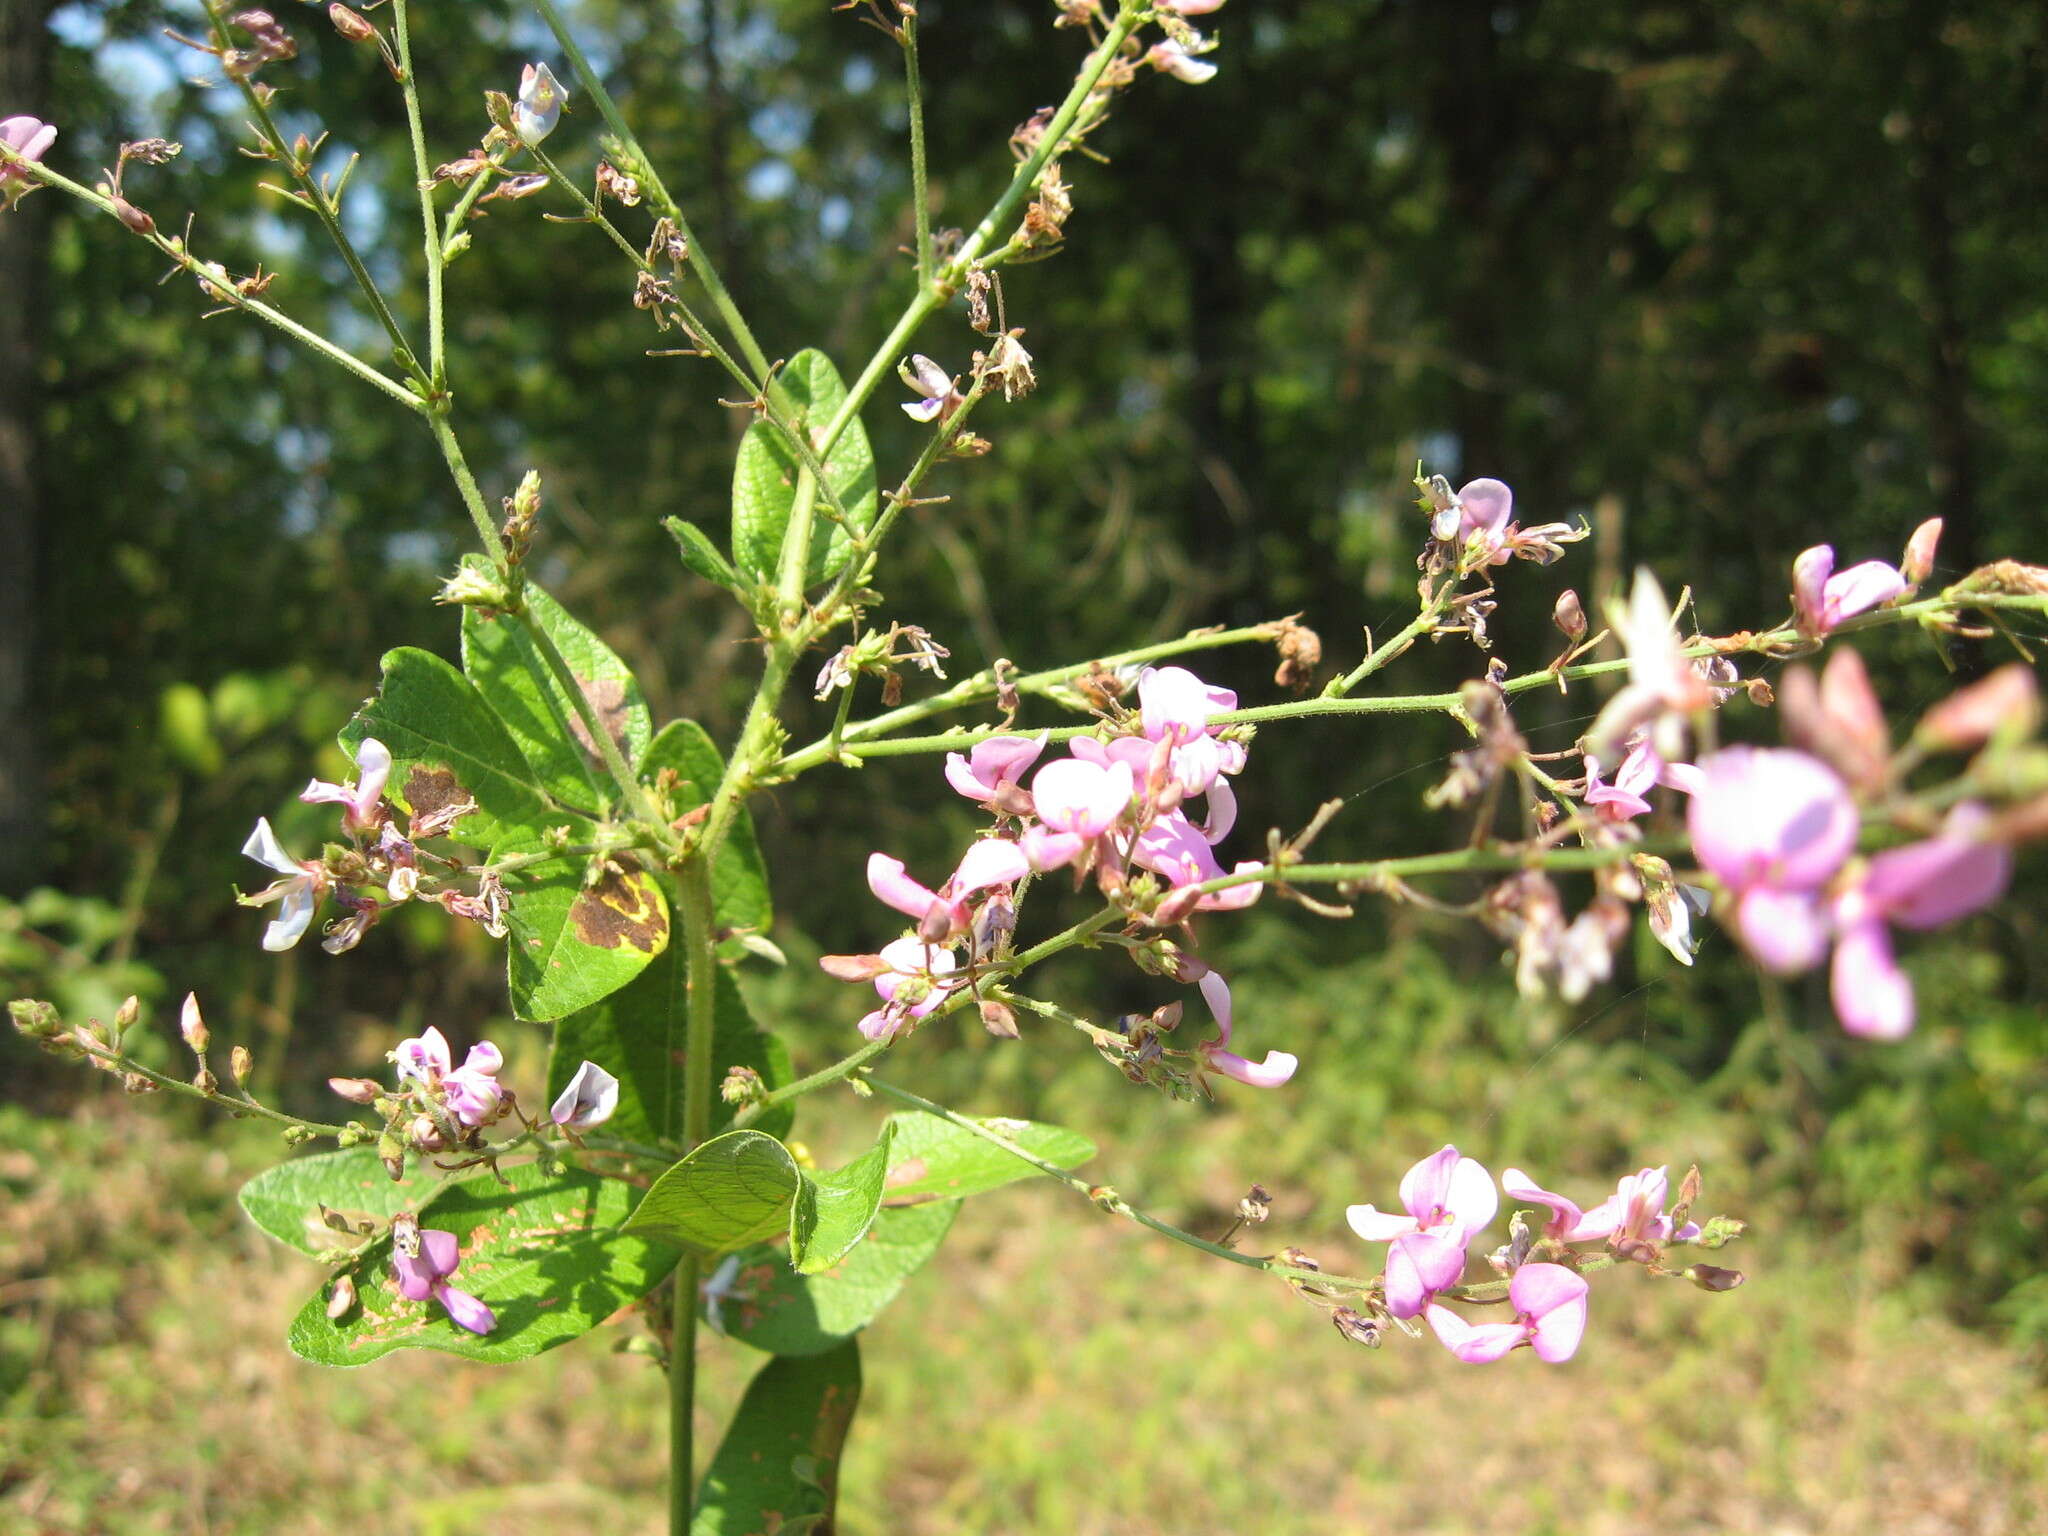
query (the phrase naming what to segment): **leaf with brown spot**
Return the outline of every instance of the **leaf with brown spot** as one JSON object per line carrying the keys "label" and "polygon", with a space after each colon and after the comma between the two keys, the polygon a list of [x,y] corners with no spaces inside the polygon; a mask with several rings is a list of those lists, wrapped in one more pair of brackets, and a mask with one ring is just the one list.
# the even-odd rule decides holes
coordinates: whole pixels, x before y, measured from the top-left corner
{"label": "leaf with brown spot", "polygon": [[[665,900],[655,877],[620,855],[620,868],[592,887],[584,887],[582,861],[566,860],[538,866],[506,881],[510,903],[507,919],[513,941],[508,947],[508,979],[515,1011],[528,1020],[551,1021],[592,1005],[631,982],[669,944],[670,920]],[[499,856],[543,847],[537,839],[533,844],[500,846]]]}
{"label": "leaf with brown spot", "polygon": [[418,818],[470,799],[477,807],[456,822],[451,835],[472,846],[490,848],[519,835],[537,836],[554,813],[548,794],[506,729],[468,679],[437,655],[403,646],[383,656],[381,689],[344,728],[340,739],[352,755],[363,738],[374,737],[389,747],[395,763],[387,792]]}
{"label": "leaf with brown spot", "polygon": [[[561,802],[595,816],[616,800],[617,794],[596,743],[572,700],[540,653],[525,622],[511,615],[488,618],[473,608],[463,610],[463,668],[524,755],[536,780]],[[638,761],[652,737],[651,715],[636,679],[621,658],[542,589],[530,583],[523,589],[530,617],[553,640],[602,728],[610,735],[629,764]]]}
{"label": "leaf with brown spot", "polygon": [[578,1337],[646,1294],[674,1269],[676,1249],[619,1231],[640,1195],[620,1181],[574,1171],[550,1179],[530,1163],[504,1169],[511,1189],[486,1174],[446,1187],[421,1210],[421,1226],[456,1234],[461,1263],[449,1282],[483,1301],[495,1314],[496,1328],[480,1336],[459,1329],[435,1302],[410,1302],[395,1293],[388,1235],[369,1250],[352,1270],[361,1305],[338,1324],[327,1317],[325,1296],[316,1293],[289,1326],[288,1343],[301,1358],[338,1367],[364,1364],[396,1349],[426,1348],[497,1364],[520,1360]]}

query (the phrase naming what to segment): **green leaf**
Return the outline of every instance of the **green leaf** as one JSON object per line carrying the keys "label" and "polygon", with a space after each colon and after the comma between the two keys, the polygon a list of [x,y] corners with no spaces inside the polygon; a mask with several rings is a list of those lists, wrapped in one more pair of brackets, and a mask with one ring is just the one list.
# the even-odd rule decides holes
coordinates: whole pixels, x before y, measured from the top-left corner
{"label": "green leaf", "polygon": [[[781,545],[794,508],[799,459],[779,430],[766,421],[757,421],[745,432],[736,461],[733,490],[733,554],[739,569],[758,579],[774,580],[778,572]],[[824,467],[858,532],[873,524],[878,499],[873,456],[864,430],[857,417],[848,424]],[[792,358],[778,377],[802,414],[800,427],[813,432],[824,426],[846,400],[845,386],[830,359],[815,349],[805,349]],[[817,500],[806,585],[815,585],[843,570],[851,552],[847,532],[831,523],[829,503],[822,496]]]}
{"label": "green leaf", "polygon": [[850,1339],[825,1354],[770,1359],[750,1385],[699,1488],[691,1536],[790,1536],[829,1529],[833,1516],[839,1467],[862,1387],[857,1344]]}
{"label": "green leaf", "polygon": [[504,1169],[511,1188],[486,1175],[446,1188],[420,1217],[423,1227],[453,1232],[461,1245],[461,1263],[449,1283],[485,1302],[497,1319],[493,1332],[476,1336],[456,1326],[435,1301],[409,1302],[395,1292],[388,1234],[353,1267],[358,1303],[339,1323],[327,1319],[325,1295],[315,1295],[291,1323],[287,1341],[298,1356],[325,1365],[358,1366],[400,1348],[426,1348],[496,1364],[523,1359],[583,1334],[647,1293],[670,1273],[678,1257],[674,1248],[620,1231],[636,1197],[630,1186],[577,1171],[548,1178],[534,1163]]}
{"label": "green leaf", "polygon": [[[765,933],[772,927],[773,913],[766,870],[750,813],[740,806],[717,856],[713,871],[714,910],[718,924],[724,928],[743,928]],[[669,790],[671,809],[679,816],[709,802],[725,772],[724,758],[705,730],[694,721],[678,720],[665,725],[642,757],[640,774],[651,788],[665,769],[675,774]],[[737,958],[744,952],[730,940],[720,951],[729,958]]]}
{"label": "green leaf", "polygon": [[[616,801],[618,791],[571,698],[549,669],[525,623],[511,615],[488,617],[474,607],[462,611],[463,669],[515,740],[539,783],[560,802],[599,816]],[[555,643],[598,720],[631,764],[645,751],[652,734],[651,716],[636,677],[607,645],[539,587],[528,582],[523,592],[530,614]],[[489,569],[480,556],[469,556],[463,563]]]}
{"label": "green leaf", "polygon": [[[593,1061],[621,1080],[619,1104],[606,1129],[609,1134],[637,1142],[681,1138],[683,1053],[687,1030],[686,963],[681,946],[672,944],[624,988],[556,1022],[548,1085],[549,1101],[566,1086],[583,1060]],[[721,1081],[732,1066],[746,1066],[759,1073],[767,1087],[778,1088],[795,1079],[786,1046],[757,1028],[730,973],[721,966],[716,978],[713,1082]],[[775,1107],[755,1121],[753,1128],[780,1138],[794,1121],[794,1104]],[[729,1125],[736,1108],[718,1099],[713,1106],[713,1133]]]}
{"label": "green leaf", "polygon": [[777,1139],[754,1130],[738,1130],[711,1138],[662,1174],[648,1190],[627,1230],[716,1258],[785,1231],[802,1181],[790,1152]]}
{"label": "green leaf", "polygon": [[[550,1021],[589,1006],[627,985],[669,946],[670,921],[665,899],[655,878],[623,854],[614,856],[614,869],[595,885],[585,885],[583,859],[567,859],[534,866],[507,876],[508,978],[515,1013],[530,1020]],[[496,856],[543,850],[542,841],[521,839],[498,846]],[[571,828],[589,835],[587,822]]]}
{"label": "green leaf", "polygon": [[814,1274],[832,1267],[860,1242],[874,1222],[884,1190],[894,1126],[886,1123],[876,1144],[839,1170],[819,1174],[801,1173],[804,1186],[791,1212],[790,1247],[792,1264],[803,1274]]}
{"label": "green leaf", "polygon": [[937,1252],[960,1207],[956,1200],[880,1209],[866,1237],[835,1266],[812,1276],[798,1275],[781,1249],[764,1245],[737,1254],[733,1294],[721,1302],[718,1328],[732,1338],[773,1354],[804,1355],[826,1351],[866,1326],[894,1300],[909,1278]]}
{"label": "green leaf", "polygon": [[361,709],[340,734],[352,757],[357,743],[369,736],[384,742],[395,761],[386,792],[416,818],[473,799],[477,809],[458,818],[448,835],[472,846],[488,848],[515,837],[537,838],[554,813],[546,792],[504,726],[466,677],[436,655],[404,646],[384,654],[379,695]]}
{"label": "green leaf", "polygon": [[[889,1159],[888,1194],[892,1202],[912,1198],[955,1199],[991,1190],[1035,1174],[1030,1164],[946,1120],[919,1110],[890,1116],[896,1132]],[[1063,1170],[1076,1166],[1096,1155],[1095,1143],[1077,1132],[1043,1123],[988,1116],[979,1122]]]}
{"label": "green leaf", "polygon": [[708,580],[735,591],[743,590],[744,582],[707,534],[695,525],[675,516],[663,519],[663,524],[677,541],[680,555],[687,568]]}
{"label": "green leaf", "polygon": [[418,1209],[440,1186],[444,1177],[426,1163],[415,1163],[403,1180],[393,1181],[373,1149],[367,1146],[298,1158],[267,1169],[242,1185],[238,1199],[247,1216],[265,1233],[308,1256],[329,1257],[338,1249],[355,1248],[365,1237],[334,1230],[321,1218],[320,1205],[356,1222],[370,1221],[380,1226],[401,1211]]}

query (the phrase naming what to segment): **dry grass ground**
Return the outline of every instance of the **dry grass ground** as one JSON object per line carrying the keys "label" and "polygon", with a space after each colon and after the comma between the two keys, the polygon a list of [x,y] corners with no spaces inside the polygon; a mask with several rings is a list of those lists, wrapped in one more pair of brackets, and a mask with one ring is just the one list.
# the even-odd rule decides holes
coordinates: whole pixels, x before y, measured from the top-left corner
{"label": "dry grass ground", "polygon": [[[1196,1260],[1043,1186],[1025,1184],[975,1202],[939,1259],[867,1337],[867,1404],[847,1464],[842,1527],[850,1533],[1052,1532],[1107,1536],[1283,1530],[1304,1533],[1745,1533],[2017,1536],[2048,1529],[2048,1394],[2010,1354],[1921,1310],[1844,1236],[1752,1248],[1750,1285],[1726,1298],[1641,1281],[1599,1288],[1588,1344],[1570,1365],[1550,1369],[1524,1354],[1489,1369],[1461,1366],[1431,1344],[1370,1352],[1342,1341],[1317,1311],[1246,1273]],[[263,1139],[179,1143],[156,1107],[116,1104],[66,1123],[0,1118],[6,1217],[0,1232],[0,1529],[12,1533],[526,1533],[659,1531],[663,1515],[660,1380],[646,1360],[610,1347],[635,1331],[625,1322],[519,1370],[499,1371],[413,1354],[344,1374],[297,1363],[281,1346],[284,1324],[316,1275],[238,1222],[232,1188],[271,1155]],[[758,1356],[714,1344],[703,1430],[709,1437]],[[1334,1211],[1318,1227],[1337,1259]]]}

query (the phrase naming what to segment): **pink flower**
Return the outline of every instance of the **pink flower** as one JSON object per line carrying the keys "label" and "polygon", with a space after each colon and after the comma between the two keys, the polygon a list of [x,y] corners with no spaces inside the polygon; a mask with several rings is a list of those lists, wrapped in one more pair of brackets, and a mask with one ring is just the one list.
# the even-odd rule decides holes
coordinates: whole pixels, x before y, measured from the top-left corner
{"label": "pink flower", "polygon": [[[23,159],[32,162],[40,162],[58,135],[57,128],[30,116],[21,115],[0,119],[0,142]],[[0,199],[8,206],[40,185],[13,164],[0,163]]]}
{"label": "pink flower", "polygon": [[486,1305],[474,1297],[445,1283],[445,1277],[455,1272],[459,1264],[459,1242],[452,1232],[430,1229],[413,1229],[408,1236],[395,1233],[393,1262],[398,1292],[408,1300],[424,1301],[431,1297],[439,1302],[458,1326],[478,1335],[490,1333],[495,1327],[495,1317]]}
{"label": "pink flower", "polygon": [[344,806],[343,829],[351,833],[374,828],[383,818],[382,795],[392,764],[389,748],[374,738],[365,738],[358,744],[356,759],[358,778],[356,783],[347,786],[313,779],[299,797],[305,803],[338,803]]}
{"label": "pink flower", "polygon": [[1838,935],[1831,971],[1831,995],[1838,1017],[1850,1034],[1892,1040],[1909,1033],[1916,1018],[1912,985],[1895,960],[1887,924],[1918,930],[1934,928],[1990,905],[2002,895],[2010,879],[2013,858],[2008,847],[1982,839],[1990,815],[1980,804],[1957,805],[1938,836],[1873,856],[1859,878],[1836,898],[1833,913]]}
{"label": "pink flower", "polygon": [[590,1129],[610,1119],[617,1107],[620,1087],[618,1079],[591,1061],[585,1060],[551,1106],[550,1118],[557,1124],[573,1130]]}
{"label": "pink flower", "polygon": [[885,1007],[870,1012],[859,1021],[860,1032],[870,1040],[894,1038],[914,1019],[923,1018],[939,1006],[956,984],[944,979],[958,968],[959,960],[949,948],[927,944],[915,938],[902,938],[884,946],[877,957],[887,968],[873,976],[875,989],[885,1002]]}
{"label": "pink flower", "polygon": [[1492,1220],[1498,1209],[1498,1194],[1486,1169],[1474,1159],[1461,1155],[1455,1147],[1450,1145],[1413,1165],[1402,1178],[1399,1191],[1406,1217],[1382,1213],[1370,1204],[1348,1207],[1347,1219],[1358,1236],[1369,1241],[1390,1241],[1405,1234],[1418,1232],[1451,1238],[1462,1248]]}
{"label": "pink flower", "polygon": [[958,388],[958,381],[931,359],[920,354],[899,365],[899,375],[905,384],[922,397],[918,401],[903,404],[902,409],[915,420],[926,423],[943,420],[960,407],[965,398]]}
{"label": "pink flower", "polygon": [[1519,1267],[1510,1284],[1509,1299],[1516,1315],[1515,1322],[1473,1325],[1441,1304],[1431,1304],[1424,1315],[1439,1339],[1454,1355],[1468,1363],[1491,1363],[1523,1345],[1531,1346],[1540,1359],[1553,1363],[1565,1361],[1575,1353],[1586,1326],[1588,1285],[1583,1277],[1560,1265],[1534,1262]]}
{"label": "pink flower", "polygon": [[1546,1206],[1552,1213],[1542,1229],[1542,1236],[1560,1242],[1573,1242],[1605,1237],[1614,1229],[1614,1217],[1605,1204],[1597,1209],[1599,1219],[1593,1219],[1569,1198],[1543,1189],[1518,1168],[1505,1169],[1500,1180],[1501,1188],[1513,1199]]}
{"label": "pink flower", "polygon": [[446,1074],[442,1083],[448,1107],[465,1126],[479,1126],[496,1119],[503,1111],[504,1090],[495,1078],[503,1063],[502,1054],[494,1044],[484,1041],[472,1046],[462,1066]]}
{"label": "pink flower", "polygon": [[1138,686],[1143,732],[1150,741],[1169,740],[1178,744],[1208,733],[1211,716],[1236,710],[1238,698],[1233,691],[1208,685],[1187,669],[1172,666],[1144,668],[1139,675]]}
{"label": "pink flower", "polygon": [[452,1058],[449,1044],[438,1028],[430,1026],[419,1036],[402,1041],[392,1054],[400,1082],[414,1081],[433,1086],[452,1069]]}
{"label": "pink flower", "polygon": [[1588,782],[1583,802],[1595,808],[1602,819],[1623,823],[1652,809],[1646,797],[1649,790],[1660,785],[1691,794],[1702,781],[1699,769],[1690,764],[1667,764],[1650,744],[1647,733],[1639,733],[1633,739],[1611,785],[1601,781],[1598,760],[1590,755],[1583,760]]}
{"label": "pink flower", "polygon": [[1737,898],[1736,925],[1749,951],[1769,969],[1789,974],[1811,967],[1826,950],[1827,928],[1818,893],[1853,852],[1858,832],[1858,814],[1842,781],[1820,761],[1797,751],[1736,747],[1712,755],[1699,764],[1703,779],[1689,806],[1688,825],[1696,857]]}
{"label": "pink flower", "polygon": [[240,899],[244,905],[260,905],[275,901],[280,902],[279,916],[268,924],[262,940],[263,949],[278,953],[294,947],[310,924],[328,882],[323,865],[293,860],[282,848],[266,818],[260,818],[240,852],[286,877],[263,891]]}
{"label": "pink flower", "polygon": [[1145,56],[1144,62],[1156,69],[1186,83],[1203,83],[1213,78],[1217,72],[1217,66],[1197,57],[1179,42],[1169,39],[1154,45]]}
{"label": "pink flower", "polygon": [[1107,834],[1129,809],[1137,788],[1128,762],[1091,761],[1076,757],[1059,759],[1042,767],[1034,777],[1030,791],[1033,808],[1041,824],[1027,829],[1020,842],[1030,868],[1041,872],[1071,864],[1099,839]]}
{"label": "pink flower", "polygon": [[[1176,890],[1224,877],[1208,838],[1177,810],[1154,819],[1140,834],[1131,852],[1132,862],[1165,878]],[[1196,902],[1197,910],[1238,910],[1257,902],[1264,885],[1249,883],[1202,895]],[[1232,873],[1245,874],[1263,868],[1258,861],[1239,862]]]}
{"label": "pink flower", "polygon": [[1211,970],[1199,978],[1198,986],[1216,1021],[1219,1033],[1214,1040],[1203,1042],[1198,1048],[1205,1066],[1220,1074],[1255,1087],[1278,1087],[1290,1080],[1298,1066],[1298,1057],[1288,1053],[1270,1049],[1262,1063],[1255,1064],[1227,1050],[1232,1036],[1233,1003],[1228,983],[1220,973]]}
{"label": "pink flower", "polygon": [[1824,544],[1807,549],[1794,560],[1794,623],[1803,634],[1817,638],[1829,633],[1847,619],[1896,599],[1908,585],[1898,568],[1872,559],[1835,574],[1833,548]]}
{"label": "pink flower", "polygon": [[1943,529],[1943,518],[1933,518],[1920,523],[1909,538],[1901,564],[1901,576],[1910,588],[1916,588],[1928,578],[1932,571],[1936,551]]}
{"label": "pink flower", "polygon": [[1459,1283],[1467,1260],[1465,1243],[1449,1235],[1414,1232],[1392,1238],[1383,1279],[1383,1298],[1390,1315],[1404,1319],[1419,1315],[1433,1304],[1434,1297]]}
{"label": "pink flower", "polygon": [[1043,751],[1049,737],[1042,733],[1036,738],[1006,735],[993,737],[975,745],[967,755],[949,753],[945,760],[945,775],[948,782],[958,793],[970,799],[986,803],[997,801],[1006,789],[1014,787]]}
{"label": "pink flower", "polygon": [[1694,1222],[1675,1229],[1664,1209],[1668,1196],[1668,1179],[1666,1167],[1646,1168],[1620,1179],[1615,1193],[1584,1216],[1583,1236],[1605,1236],[1622,1257],[1633,1257],[1639,1245],[1689,1241],[1698,1236],[1701,1229]]}

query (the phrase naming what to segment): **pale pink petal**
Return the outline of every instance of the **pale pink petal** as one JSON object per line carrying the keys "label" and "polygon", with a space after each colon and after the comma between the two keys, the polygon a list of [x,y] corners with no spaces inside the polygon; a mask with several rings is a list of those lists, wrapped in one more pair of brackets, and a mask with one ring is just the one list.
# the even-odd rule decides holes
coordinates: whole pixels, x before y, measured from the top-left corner
{"label": "pale pink petal", "polygon": [[2012,872],[2012,852],[2006,845],[1975,840],[1974,834],[1989,820],[1981,805],[1958,805],[1939,836],[1873,856],[1863,883],[1863,892],[1892,922],[1915,930],[1936,927],[1991,905],[2005,892]]}
{"label": "pale pink petal", "polygon": [[1227,980],[1218,972],[1209,969],[1198,979],[1197,986],[1217,1023],[1219,1034],[1216,1044],[1227,1045],[1231,1039],[1233,1024],[1233,999]]}
{"label": "pale pink petal", "polygon": [[1235,791],[1225,778],[1217,776],[1206,787],[1206,814],[1200,828],[1203,837],[1213,845],[1221,841],[1234,826],[1237,818],[1237,802]]}
{"label": "pale pink petal", "polygon": [[909,916],[922,920],[939,900],[935,893],[908,876],[901,861],[878,852],[871,855],[867,867],[867,879],[873,894],[887,905]]}
{"label": "pale pink petal", "polygon": [[1902,561],[1901,574],[1908,583],[1917,586],[1926,580],[1932,572],[1936,551],[1943,528],[1943,518],[1934,518],[1922,522],[1909,538]]}
{"label": "pale pink petal", "polygon": [[1569,1358],[1575,1351],[1586,1326],[1588,1284],[1584,1278],[1559,1264],[1538,1263],[1522,1265],[1510,1284],[1510,1300],[1519,1315],[1533,1325],[1533,1345],[1539,1357],[1554,1364]]}
{"label": "pale pink petal", "polygon": [[1855,805],[1841,779],[1820,760],[1794,750],[1735,747],[1713,754],[1698,764],[1704,780],[1688,805],[1688,827],[1699,862],[1735,892],[1760,884],[1812,891],[1828,881],[1853,851],[1859,824]]}
{"label": "pale pink petal", "polygon": [[1121,762],[1106,768],[1074,758],[1055,760],[1037,771],[1030,790],[1038,817],[1047,827],[1091,839],[1109,830],[1128,807],[1135,791],[1130,768]]}
{"label": "pale pink petal", "polygon": [[1349,1224],[1357,1235],[1368,1241],[1386,1241],[1418,1230],[1417,1221],[1411,1216],[1400,1216],[1379,1212],[1372,1204],[1347,1206],[1346,1216]]}
{"label": "pale pink petal", "polygon": [[288,875],[300,875],[304,873],[302,866],[285,852],[266,818],[260,818],[240,851],[244,855],[280,873]]}
{"label": "pale pink petal", "polygon": [[574,1129],[592,1128],[607,1121],[616,1110],[620,1091],[619,1080],[592,1061],[584,1060],[551,1106],[550,1117],[555,1123]]}
{"label": "pale pink petal", "polygon": [[1516,1168],[1507,1168],[1501,1175],[1500,1186],[1512,1200],[1541,1204],[1554,1213],[1544,1226],[1545,1235],[1568,1241],[1578,1240],[1570,1235],[1582,1220],[1584,1214],[1578,1205],[1565,1196],[1548,1191],[1535,1184],[1526,1174]]}
{"label": "pale pink petal", "polygon": [[1837,1016],[1846,1032],[1866,1038],[1896,1040],[1911,1032],[1915,1021],[1915,1003],[1911,981],[1896,964],[1887,930],[1882,920],[1872,917],[1845,927],[1838,939],[1831,969],[1831,996]]}
{"label": "pale pink petal", "polygon": [[1463,1159],[1455,1146],[1448,1144],[1437,1152],[1413,1164],[1403,1176],[1399,1188],[1402,1203],[1409,1213],[1425,1224],[1434,1221],[1444,1210],[1455,1170]]}
{"label": "pale pink petal", "polygon": [[1825,954],[1828,940],[1827,916],[1819,897],[1811,893],[1758,887],[1742,895],[1736,908],[1736,926],[1750,954],[1768,970],[1780,975],[1795,975],[1816,966]]}
{"label": "pale pink petal", "polygon": [[1498,479],[1480,478],[1467,483],[1457,494],[1463,509],[1461,533],[1468,538],[1477,533],[1497,535],[1505,528],[1512,515],[1513,497],[1509,487]]}
{"label": "pale pink petal", "polygon": [[1826,627],[1822,617],[1826,583],[1834,568],[1834,552],[1831,546],[1823,544],[1809,548],[1795,558],[1793,599],[1796,623],[1801,630],[1811,634],[1825,633]]}
{"label": "pale pink petal", "polygon": [[262,948],[270,952],[284,952],[295,946],[310,925],[318,905],[318,901],[308,881],[302,879],[289,884],[283,893],[278,917],[268,924],[261,942]]}
{"label": "pale pink petal", "polygon": [[[1264,883],[1248,882],[1205,895],[1197,901],[1198,910],[1241,910],[1255,903],[1263,893]],[[1265,866],[1261,861],[1245,861],[1236,865],[1232,874],[1245,874],[1263,870]]]}
{"label": "pale pink petal", "polygon": [[1033,872],[1042,873],[1071,864],[1089,844],[1090,839],[1071,833],[1053,832],[1042,826],[1034,825],[1024,831],[1019,840],[1019,846]]}
{"label": "pale pink petal", "polygon": [[1468,1234],[1477,1233],[1490,1223],[1498,1210],[1499,1194],[1488,1171],[1474,1159],[1461,1157],[1452,1171],[1445,1206],[1462,1231]]}
{"label": "pale pink petal", "polygon": [[437,1027],[429,1026],[421,1035],[401,1042],[395,1052],[397,1074],[401,1081],[408,1079],[423,1081],[441,1078],[452,1069],[452,1052],[445,1038]]}
{"label": "pale pink petal", "polygon": [[1210,716],[1237,709],[1237,696],[1233,691],[1208,685],[1184,667],[1147,667],[1139,674],[1138,689],[1145,737],[1153,740],[1170,739],[1181,743],[1206,732]]}
{"label": "pale pink petal", "polygon": [[1518,1323],[1498,1323],[1474,1325],[1441,1304],[1433,1304],[1426,1309],[1425,1318],[1442,1344],[1460,1360],[1469,1363],[1491,1363],[1499,1360],[1527,1339],[1529,1331],[1525,1325]]}
{"label": "pale pink petal", "polygon": [[433,1294],[446,1310],[451,1320],[461,1327],[475,1334],[487,1334],[495,1328],[495,1318],[489,1307],[476,1298],[454,1287],[443,1284],[435,1288]]}
{"label": "pale pink petal", "polygon": [[1224,1049],[1206,1049],[1203,1057],[1212,1069],[1223,1075],[1255,1087],[1278,1087],[1289,1081],[1299,1067],[1298,1058],[1292,1054],[1270,1049],[1262,1063],[1255,1063]]}
{"label": "pale pink petal", "polygon": [[1847,619],[1891,601],[1904,591],[1906,583],[1900,571],[1885,562],[1872,560],[1863,562],[1829,578],[1825,584],[1820,614],[1822,632],[1831,630]]}
{"label": "pale pink petal", "polygon": [[1017,843],[1002,838],[990,838],[975,842],[963,857],[949,884],[953,894],[957,899],[994,886],[1012,884],[1031,872],[1030,862]]}
{"label": "pale pink petal", "polygon": [[1385,1298],[1389,1312],[1397,1318],[1413,1317],[1421,1312],[1431,1296],[1459,1283],[1465,1264],[1465,1246],[1455,1239],[1420,1232],[1396,1236],[1390,1248],[1384,1280]]}

